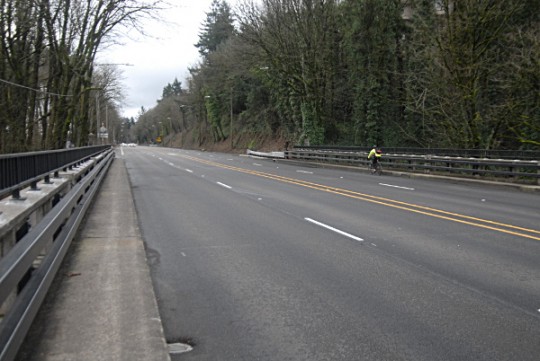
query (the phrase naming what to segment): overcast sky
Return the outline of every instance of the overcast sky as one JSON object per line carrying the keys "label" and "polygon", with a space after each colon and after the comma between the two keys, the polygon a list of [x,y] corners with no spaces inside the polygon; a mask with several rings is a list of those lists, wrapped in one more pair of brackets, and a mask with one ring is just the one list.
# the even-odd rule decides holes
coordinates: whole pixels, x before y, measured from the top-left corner
{"label": "overcast sky", "polygon": [[[130,64],[134,66],[117,65],[123,73],[123,83],[127,99],[121,112],[121,116],[136,117],[142,105],[148,110],[156,105],[156,101],[161,98],[163,89],[168,83],[172,83],[176,77],[181,82],[183,87],[187,86],[188,67],[196,65],[200,60],[197,48],[193,45],[198,42],[200,29],[206,18],[206,13],[210,11],[212,0],[172,0],[173,7],[163,13],[165,21],[148,23],[145,29],[152,37],[137,36],[136,40],[124,39],[125,45],[119,45],[105,50],[97,57],[100,63]],[[233,10],[238,0],[227,0]],[[130,39],[136,36],[130,34]]]}

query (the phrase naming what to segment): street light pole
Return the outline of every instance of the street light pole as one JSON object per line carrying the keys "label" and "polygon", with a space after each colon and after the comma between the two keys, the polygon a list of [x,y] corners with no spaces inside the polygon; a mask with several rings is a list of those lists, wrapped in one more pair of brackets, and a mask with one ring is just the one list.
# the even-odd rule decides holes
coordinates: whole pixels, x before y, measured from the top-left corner
{"label": "street light pole", "polygon": [[235,148],[234,147],[233,136],[233,86],[231,86],[230,97],[230,135],[231,141],[230,139],[231,149]]}
{"label": "street light pole", "polygon": [[181,131],[185,130],[186,129],[186,125],[184,109],[187,106],[185,105],[180,105],[179,107],[181,112],[182,118],[182,126],[183,130],[181,128]]}
{"label": "street light pole", "polygon": [[97,91],[95,97],[96,101],[96,145],[101,142],[101,141],[97,139],[101,139],[100,134],[100,129],[99,125],[100,121],[99,102],[99,94]]}

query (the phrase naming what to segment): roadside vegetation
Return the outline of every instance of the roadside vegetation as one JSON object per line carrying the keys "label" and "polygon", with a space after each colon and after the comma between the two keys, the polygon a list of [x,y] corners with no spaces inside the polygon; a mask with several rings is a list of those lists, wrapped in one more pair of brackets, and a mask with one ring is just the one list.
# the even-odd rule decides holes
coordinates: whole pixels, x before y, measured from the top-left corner
{"label": "roadside vegetation", "polygon": [[[162,96],[151,109],[142,109],[136,119],[120,119],[115,111],[121,94],[111,83],[101,82],[106,69],[94,65],[91,49],[61,46],[42,47],[41,56],[29,58],[42,65],[27,66],[27,72],[14,72],[6,54],[14,48],[3,48],[0,78],[35,88],[48,86],[48,103],[31,97],[46,96],[2,83],[0,118],[2,150],[63,147],[69,135],[76,145],[91,144],[93,131],[103,115],[99,96],[108,94],[109,115],[109,134],[120,142],[130,143],[163,144],[171,146],[239,151],[246,148],[281,147],[288,145],[367,145],[483,149],[540,149],[540,3],[536,0],[322,0],[247,0],[233,9],[224,1],[214,0],[201,27],[197,47],[201,56],[199,64],[191,69],[185,85],[175,78],[165,85]],[[52,53],[60,51],[66,53],[48,72],[37,72]],[[25,103],[15,107],[7,90],[20,93]],[[47,75],[68,61],[74,66],[56,72],[60,78]],[[85,74],[77,83],[63,76],[77,74]],[[75,66],[81,57],[89,61],[82,70]],[[53,97],[50,93],[67,94],[79,94],[70,98]],[[5,45],[22,37],[9,38],[9,32],[3,35]],[[139,9],[141,15],[157,4]],[[15,77],[28,73],[35,77]],[[26,109],[23,115],[14,109]],[[29,50],[38,48],[26,43]],[[65,88],[52,87],[57,83]]]}
{"label": "roadside vegetation", "polygon": [[[142,113],[137,123],[138,141],[143,140],[151,124],[159,124],[163,142],[201,146],[218,145],[243,148],[271,139],[280,139],[280,144],[309,144],[370,145],[488,149],[538,149],[540,141],[540,4],[536,1],[471,0],[451,1],[347,0],[343,1],[263,0],[257,6],[247,3],[237,8],[234,16],[226,2],[215,1],[201,30],[198,47],[202,60],[191,72],[191,78],[185,89],[176,80],[165,87],[162,98],[154,109]],[[166,136],[181,133],[182,137]]]}

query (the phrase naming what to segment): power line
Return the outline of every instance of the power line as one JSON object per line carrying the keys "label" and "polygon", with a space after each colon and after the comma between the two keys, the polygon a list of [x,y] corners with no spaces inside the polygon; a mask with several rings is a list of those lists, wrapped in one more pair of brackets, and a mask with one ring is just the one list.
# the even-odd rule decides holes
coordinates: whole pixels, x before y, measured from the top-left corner
{"label": "power line", "polygon": [[128,63],[97,63],[97,65],[112,66],[116,66],[120,65],[127,66],[134,66],[134,64]]}
{"label": "power line", "polygon": [[36,92],[54,96],[63,97],[73,97],[73,95],[69,95],[54,93],[49,92],[38,89],[32,88],[19,84],[9,81],[2,79],[0,79],[0,82],[10,85]]}
{"label": "power line", "polygon": [[[0,79],[0,82],[6,83],[6,84],[33,91],[37,93],[41,93],[53,96],[64,97],[72,97],[75,95],[68,94],[70,95],[63,94],[53,93],[45,91],[38,89],[32,88],[16,83],[2,79]],[[126,66],[134,66],[134,64],[128,63],[98,63],[98,65],[113,66],[121,65]]]}

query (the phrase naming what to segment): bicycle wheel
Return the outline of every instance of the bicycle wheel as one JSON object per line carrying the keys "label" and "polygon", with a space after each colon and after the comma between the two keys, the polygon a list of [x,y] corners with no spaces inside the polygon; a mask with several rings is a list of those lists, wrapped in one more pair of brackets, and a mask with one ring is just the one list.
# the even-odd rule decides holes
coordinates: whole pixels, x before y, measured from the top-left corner
{"label": "bicycle wheel", "polygon": [[382,173],[382,167],[380,163],[378,162],[377,161],[375,169],[375,173],[380,176]]}

